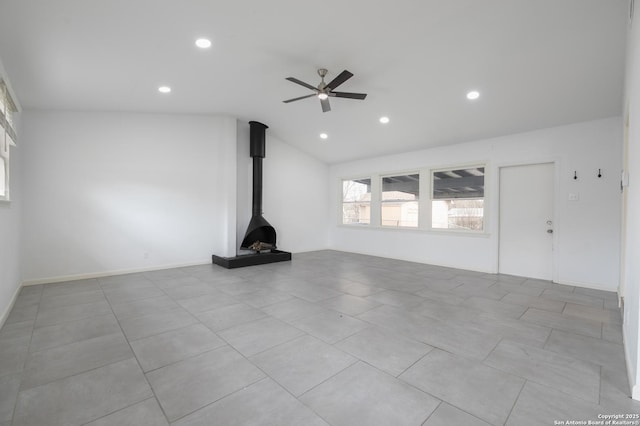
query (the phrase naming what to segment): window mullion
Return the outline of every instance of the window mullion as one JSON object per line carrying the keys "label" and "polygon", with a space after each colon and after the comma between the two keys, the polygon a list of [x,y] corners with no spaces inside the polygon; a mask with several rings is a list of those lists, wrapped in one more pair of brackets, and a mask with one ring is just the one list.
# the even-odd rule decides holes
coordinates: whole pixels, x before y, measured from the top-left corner
{"label": "window mullion", "polygon": [[419,200],[419,220],[418,225],[419,229],[423,229],[427,230],[431,229],[431,177],[429,169],[421,169],[419,173],[420,177],[419,185],[421,194]]}
{"label": "window mullion", "polygon": [[371,186],[371,224],[377,227],[381,226],[381,179],[380,175],[372,175]]}

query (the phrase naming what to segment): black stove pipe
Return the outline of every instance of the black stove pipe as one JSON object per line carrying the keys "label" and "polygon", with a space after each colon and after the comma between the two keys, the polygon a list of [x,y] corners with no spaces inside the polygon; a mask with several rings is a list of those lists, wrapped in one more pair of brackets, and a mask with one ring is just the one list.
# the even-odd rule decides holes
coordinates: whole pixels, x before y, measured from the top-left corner
{"label": "black stove pipe", "polygon": [[252,186],[253,190],[252,203],[252,215],[255,216],[262,215],[262,177],[263,173],[262,162],[266,155],[265,140],[265,131],[268,127],[261,123],[254,121],[250,121],[250,155],[253,159],[253,182]]}

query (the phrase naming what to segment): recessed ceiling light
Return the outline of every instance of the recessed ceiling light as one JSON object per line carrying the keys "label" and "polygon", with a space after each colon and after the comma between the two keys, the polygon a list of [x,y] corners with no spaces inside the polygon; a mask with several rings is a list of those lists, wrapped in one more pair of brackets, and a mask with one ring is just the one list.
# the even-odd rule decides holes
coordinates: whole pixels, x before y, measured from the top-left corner
{"label": "recessed ceiling light", "polygon": [[389,117],[385,116],[381,117],[380,117],[379,121],[381,122],[379,123],[385,124],[389,123],[390,120]]}
{"label": "recessed ceiling light", "polygon": [[474,90],[467,93],[466,97],[470,100],[474,100],[479,98],[480,94],[479,92]]}
{"label": "recessed ceiling light", "polygon": [[204,49],[211,47],[212,44],[210,40],[205,38],[199,38],[201,39],[197,39],[195,43],[197,47]]}
{"label": "recessed ceiling light", "polygon": [[327,139],[328,137],[329,136],[325,133],[322,133],[319,135],[321,139]]}
{"label": "recessed ceiling light", "polygon": [[160,86],[158,89],[159,92],[162,93],[169,93],[171,92],[171,88],[168,86]]}

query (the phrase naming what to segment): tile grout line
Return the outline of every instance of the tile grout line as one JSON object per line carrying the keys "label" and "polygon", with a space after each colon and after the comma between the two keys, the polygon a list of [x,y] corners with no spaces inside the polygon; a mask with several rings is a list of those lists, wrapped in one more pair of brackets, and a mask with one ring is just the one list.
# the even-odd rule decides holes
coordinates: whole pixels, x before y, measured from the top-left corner
{"label": "tile grout line", "polygon": [[524,379],[523,383],[517,396],[515,399],[510,411],[508,415],[507,415],[503,424],[504,424],[505,426],[509,419],[512,414],[514,409],[517,404],[520,397],[525,386],[528,382],[528,380]]}
{"label": "tile grout line", "polygon": [[427,417],[421,424],[421,426],[426,426],[426,425],[429,420],[434,414],[445,402],[442,400],[440,400],[440,401],[435,408]]}
{"label": "tile grout line", "polygon": [[31,327],[31,331],[29,340],[29,344],[27,346],[27,352],[25,356],[21,370],[18,374],[20,374],[20,381],[16,395],[12,410],[11,417],[9,424],[13,424],[14,418],[15,420],[16,409],[18,405],[19,397],[21,392],[24,369],[26,365],[26,358],[28,357],[35,328],[35,325],[43,294],[44,288],[41,284],[39,297],[37,305],[36,314]]}
{"label": "tile grout line", "polygon": [[[106,300],[114,316],[122,334],[137,364],[148,387],[159,406],[168,424],[170,424],[169,419],[164,409],[160,403],[155,392],[153,388],[149,382],[147,377],[138,359],[136,354],[131,345],[131,343],[124,332],[120,323],[120,321],[113,310],[113,306],[109,300]],[[118,410],[113,412],[120,411]],[[93,419],[93,421],[97,419]]]}
{"label": "tile grout line", "polygon": [[598,379],[599,377],[598,385],[599,383],[598,390],[598,405],[601,405],[602,403],[602,390],[603,370],[603,366],[601,365],[599,365],[599,372]]}
{"label": "tile grout line", "polygon": [[256,384],[264,380],[270,379],[273,380],[270,376],[266,375],[266,376],[258,379],[232,392],[217,399],[206,404],[205,405],[185,414],[182,416],[173,420],[174,421],[169,421],[169,418],[167,416],[167,420],[170,425],[175,423],[185,418],[218,402],[226,398],[239,393]]}
{"label": "tile grout line", "polygon": [[139,404],[152,399],[156,400],[156,402],[158,402],[154,395],[152,396],[144,399],[133,403],[124,407],[118,409],[96,418],[90,420],[81,424],[84,426],[101,419],[103,419],[109,416]]}
{"label": "tile grout line", "polygon": [[436,349],[450,353],[444,349],[431,345],[427,345],[432,347],[423,355],[418,359],[406,368],[400,373],[396,376],[395,377],[404,382],[404,380],[400,379],[400,376],[407,372],[411,368],[418,363],[423,359],[430,353],[435,349]]}

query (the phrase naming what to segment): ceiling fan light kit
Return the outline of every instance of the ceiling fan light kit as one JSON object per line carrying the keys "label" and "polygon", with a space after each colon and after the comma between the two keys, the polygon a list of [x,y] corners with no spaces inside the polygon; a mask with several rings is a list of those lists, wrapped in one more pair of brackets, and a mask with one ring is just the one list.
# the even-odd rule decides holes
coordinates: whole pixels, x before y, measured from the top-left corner
{"label": "ceiling fan light kit", "polygon": [[346,92],[336,92],[333,90],[353,76],[351,72],[345,70],[329,83],[325,84],[324,77],[329,73],[327,69],[322,68],[317,71],[319,76],[321,77],[321,82],[315,87],[293,77],[288,77],[285,79],[307,88],[315,92],[314,94],[294,98],[283,101],[284,103],[288,103],[316,96],[320,101],[323,113],[331,110],[329,101],[329,97],[333,97],[363,100],[366,98],[367,94]]}

